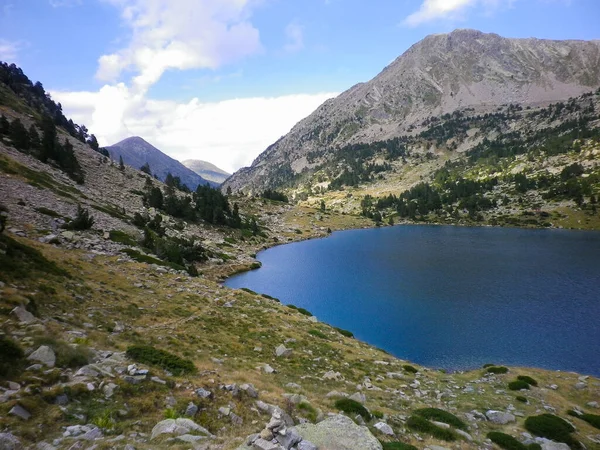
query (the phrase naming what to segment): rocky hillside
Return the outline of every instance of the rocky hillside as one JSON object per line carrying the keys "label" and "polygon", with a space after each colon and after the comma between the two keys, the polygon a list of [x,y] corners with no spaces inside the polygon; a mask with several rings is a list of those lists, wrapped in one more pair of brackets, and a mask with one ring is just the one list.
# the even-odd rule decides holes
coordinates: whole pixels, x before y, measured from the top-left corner
{"label": "rocky hillside", "polygon": [[[218,281],[237,272],[257,268],[256,251],[279,243],[326,235],[332,230],[373,224],[364,217],[245,196],[226,196],[209,187],[192,194],[166,185],[142,172],[119,164],[91,146],[73,138],[66,129],[40,125],[36,117],[3,105],[0,135],[0,449],[75,449],[314,450],[388,450],[537,449],[547,450],[592,449],[600,447],[600,380],[591,376],[529,368],[513,368],[491,365],[468,372],[450,373],[410,364],[354,338],[352,332],[327,325],[307,311],[251,291],[225,288]],[[41,133],[41,143],[31,138]]]}
{"label": "rocky hillside", "polygon": [[597,89],[600,85],[600,41],[555,41],[535,39],[510,39],[473,30],[457,30],[449,34],[431,35],[414,45],[371,81],[356,85],[336,98],[328,101],[294,127],[290,133],[271,146],[254,161],[251,167],[240,170],[225,183],[224,188],[230,186],[234,191],[255,192],[268,187],[296,185],[304,172],[311,172],[348,144],[383,142],[398,137],[413,136],[432,128],[431,120],[458,111],[472,110],[476,115],[495,111],[499,106],[513,104],[522,108],[566,100]]}
{"label": "rocky hillside", "polygon": [[190,190],[195,191],[200,184],[202,186],[208,183],[213,186],[217,184],[204,178],[178,161],[170,157],[153,146],[140,137],[130,137],[106,148],[113,160],[118,161],[122,158],[124,163],[138,170],[147,163],[152,173],[157,176],[160,180],[165,181],[166,177],[169,173],[175,177],[179,177],[182,184],[185,184]]}
{"label": "rocky hillside", "polygon": [[182,161],[182,164],[196,173],[202,177],[207,180],[218,184],[222,184],[231,174],[219,168],[210,162],[199,160],[190,159],[188,160]]}

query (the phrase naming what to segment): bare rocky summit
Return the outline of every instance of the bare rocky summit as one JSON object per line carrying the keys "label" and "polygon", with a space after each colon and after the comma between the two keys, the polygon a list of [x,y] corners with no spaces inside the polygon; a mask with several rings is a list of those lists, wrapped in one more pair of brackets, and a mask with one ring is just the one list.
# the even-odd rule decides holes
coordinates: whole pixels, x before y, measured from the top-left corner
{"label": "bare rocky summit", "polygon": [[223,183],[231,174],[221,169],[215,165],[209,162],[200,160],[191,159],[183,161],[182,160],[182,164],[199,175],[206,180],[219,184]]}
{"label": "bare rocky summit", "polygon": [[254,191],[278,185],[290,176],[312,166],[308,153],[353,143],[366,143],[385,140],[422,130],[422,122],[428,118],[471,107],[481,113],[494,111],[499,105],[514,103],[524,106],[534,106],[567,99],[597,89],[600,85],[600,41],[521,39],[507,38],[474,30],[456,30],[448,34],[430,35],[410,48],[369,82],[357,84],[334,99],[328,100],[309,116],[300,122],[285,136],[265,150],[248,168],[243,168],[226,181],[223,188],[230,186],[235,191]]}

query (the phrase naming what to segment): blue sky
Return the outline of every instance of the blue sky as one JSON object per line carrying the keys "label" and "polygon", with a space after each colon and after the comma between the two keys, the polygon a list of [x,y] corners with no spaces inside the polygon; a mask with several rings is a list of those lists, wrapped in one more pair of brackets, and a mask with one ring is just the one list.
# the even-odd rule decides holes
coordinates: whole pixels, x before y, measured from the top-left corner
{"label": "blue sky", "polygon": [[86,124],[105,146],[136,133],[178,159],[193,158],[206,159],[230,171],[250,163],[261,151],[327,98],[371,78],[418,40],[429,34],[447,32],[457,28],[473,28],[510,37],[533,37],[555,39],[600,39],[600,1],[591,0],[295,0],[0,0],[0,60],[16,62],[34,82],[39,79],[75,120]]}

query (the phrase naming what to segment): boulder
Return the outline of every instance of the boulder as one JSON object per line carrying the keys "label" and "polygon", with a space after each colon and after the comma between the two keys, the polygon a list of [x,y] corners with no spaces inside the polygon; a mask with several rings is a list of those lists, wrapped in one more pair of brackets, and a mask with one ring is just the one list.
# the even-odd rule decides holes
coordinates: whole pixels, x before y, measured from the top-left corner
{"label": "boulder", "polygon": [[382,433],[386,435],[393,436],[394,432],[392,428],[387,424],[383,422],[379,422],[374,425],[374,427]]}
{"label": "boulder", "polygon": [[18,404],[17,404],[9,411],[9,413],[7,414],[16,416],[24,420],[27,420],[31,417],[31,413],[30,413],[24,408]]}
{"label": "boulder", "polygon": [[172,434],[178,436],[190,433],[191,432],[199,432],[208,436],[212,436],[210,432],[189,419],[181,418],[176,419],[167,419],[158,423],[153,427],[151,435],[151,440],[163,434]]}
{"label": "boulder", "polygon": [[21,323],[28,324],[35,322],[36,320],[35,316],[24,308],[20,306],[18,306],[11,311],[12,315],[13,313]]}
{"label": "boulder", "polygon": [[567,444],[555,442],[544,438],[537,438],[535,439],[536,443],[540,444],[542,448],[542,450],[570,450],[570,448]]}
{"label": "boulder", "polygon": [[287,348],[282,344],[275,349],[275,355],[278,357],[289,357],[292,353],[292,349],[289,349]]}
{"label": "boulder", "polygon": [[51,368],[55,366],[56,358],[54,351],[49,346],[42,345],[35,351],[29,355],[27,359],[33,361],[37,361]]}
{"label": "boulder", "polygon": [[355,393],[348,398],[355,401],[356,401],[362,404],[363,404],[366,402],[366,398],[365,394],[360,392],[357,392]]}
{"label": "boulder", "polygon": [[295,427],[295,431],[305,440],[309,441],[321,449],[334,450],[382,450],[382,446],[378,440],[373,436],[367,428],[356,425],[350,418],[342,415],[334,415],[317,424],[302,424]]}
{"label": "boulder", "polygon": [[490,422],[497,424],[503,425],[508,423],[515,422],[516,420],[515,416],[512,414],[494,410],[489,410],[484,414]]}
{"label": "boulder", "polygon": [[0,449],[5,450],[18,450],[22,448],[22,446],[20,442],[15,436],[10,433],[0,433]]}

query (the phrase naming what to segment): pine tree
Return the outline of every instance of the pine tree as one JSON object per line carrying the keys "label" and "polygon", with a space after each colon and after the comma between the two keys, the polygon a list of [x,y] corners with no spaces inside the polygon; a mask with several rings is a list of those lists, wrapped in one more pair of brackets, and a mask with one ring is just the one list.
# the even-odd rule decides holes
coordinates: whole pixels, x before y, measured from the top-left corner
{"label": "pine tree", "polygon": [[21,120],[17,118],[11,123],[10,128],[10,136],[12,143],[14,147],[20,150],[29,150],[29,135]]}
{"label": "pine tree", "polygon": [[122,172],[125,168],[122,156],[120,154],[119,159],[119,168]]}
{"label": "pine tree", "polygon": [[39,149],[41,144],[39,134],[36,127],[32,124],[29,129],[29,136],[30,148],[35,150]]}
{"label": "pine tree", "polygon": [[1,116],[0,117],[0,135],[8,135],[10,132],[10,123],[4,115],[3,115]]}

